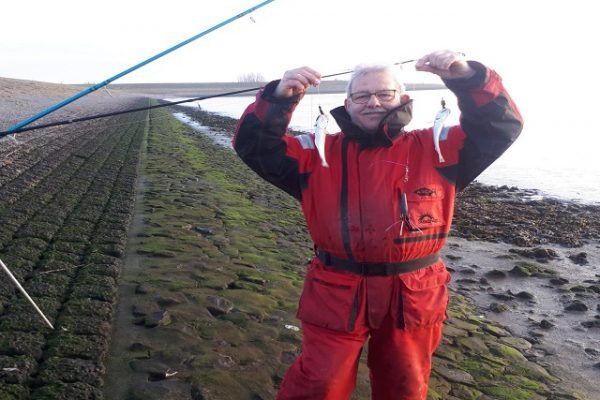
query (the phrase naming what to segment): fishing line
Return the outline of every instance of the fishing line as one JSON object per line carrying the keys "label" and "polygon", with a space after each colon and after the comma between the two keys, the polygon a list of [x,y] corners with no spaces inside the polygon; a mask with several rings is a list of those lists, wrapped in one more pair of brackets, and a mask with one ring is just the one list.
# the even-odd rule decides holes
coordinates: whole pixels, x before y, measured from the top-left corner
{"label": "fishing line", "polygon": [[[165,107],[196,101],[200,101],[208,99],[228,96],[258,91],[264,87],[262,86],[217,94],[208,95],[171,102],[163,100],[161,104],[135,108],[83,117],[53,122],[45,124],[41,124],[29,127],[25,127],[13,130],[0,131],[0,138],[8,135],[35,130],[62,125],[108,117],[129,113]],[[324,79],[349,74],[355,71],[353,69],[341,72],[321,76],[321,79]],[[412,59],[391,64],[395,66],[415,62],[415,59]]]}
{"label": "fishing line", "polygon": [[86,89],[64,100],[33,116],[28,119],[9,128],[7,132],[14,133],[25,126],[45,116],[90,93],[107,85],[111,82],[140,68],[171,52],[180,48],[242,17],[270,3],[275,0],[266,0],[261,3],[254,6],[194,36],[151,57],[121,72],[114,76],[109,78],[104,81]]}

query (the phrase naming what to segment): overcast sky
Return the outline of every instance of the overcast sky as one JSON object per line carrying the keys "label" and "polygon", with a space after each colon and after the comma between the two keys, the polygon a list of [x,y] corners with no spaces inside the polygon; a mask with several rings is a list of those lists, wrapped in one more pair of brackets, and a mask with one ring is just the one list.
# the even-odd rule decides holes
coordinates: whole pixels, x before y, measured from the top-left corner
{"label": "overcast sky", "polygon": [[[520,0],[494,2],[475,0],[425,0],[405,2],[381,0],[359,2],[312,0],[276,0],[251,14],[237,20],[119,79],[118,83],[135,82],[172,82],[235,81],[245,73],[259,73],[269,80],[279,77],[286,69],[307,64],[326,74],[347,70],[362,62],[396,62],[418,57],[430,51],[445,48],[462,51],[471,59],[477,59],[497,69],[509,83],[546,86],[551,76],[589,79],[585,64],[597,58],[595,41],[600,35],[592,2],[585,0],[532,2]],[[151,0],[104,0],[98,3],[75,0],[20,0],[4,2],[0,27],[0,76],[63,83],[101,82],[261,2],[257,0],[182,0],[175,2]],[[428,80],[422,72],[417,79]]]}
{"label": "overcast sky", "polygon": [[[592,1],[584,0],[534,2],[519,0],[495,2],[476,0],[424,0],[404,2],[385,0],[371,0],[360,2],[313,0],[275,0],[260,9],[202,37],[115,81],[115,83],[146,82],[191,82],[236,81],[244,74],[256,73],[268,80],[279,78],[286,69],[308,64],[325,75],[349,70],[361,63],[386,62],[392,63],[417,58],[433,50],[448,48],[464,52],[468,58],[478,60],[498,71],[526,118],[526,125],[532,128],[552,126],[555,136],[575,123],[591,133],[589,139],[599,143],[600,133],[596,121],[596,97],[600,90],[596,69],[599,59],[596,43],[600,30]],[[175,2],[151,0],[104,0],[98,3],[75,0],[21,0],[4,2],[0,27],[0,77],[4,77],[62,83],[99,83],[258,4],[261,0],[182,0]],[[408,68],[406,81],[439,81],[437,77]]]}

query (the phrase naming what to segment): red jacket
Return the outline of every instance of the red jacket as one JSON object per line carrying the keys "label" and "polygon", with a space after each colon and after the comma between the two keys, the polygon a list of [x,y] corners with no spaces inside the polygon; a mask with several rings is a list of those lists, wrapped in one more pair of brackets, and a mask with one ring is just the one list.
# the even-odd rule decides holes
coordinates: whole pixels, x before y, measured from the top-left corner
{"label": "red jacket", "polygon": [[455,194],[473,180],[508,148],[521,132],[523,120],[495,72],[476,62],[469,63],[478,73],[468,80],[446,80],[445,85],[456,94],[461,112],[461,125],[452,127],[445,132],[440,143],[445,162],[440,163],[434,148],[432,129],[404,131],[390,138],[383,134],[388,131],[386,124],[378,135],[386,139],[377,146],[365,146],[355,139],[358,127],[352,123],[343,107],[331,111],[343,132],[326,136],[326,152],[329,168],[322,166],[312,135],[292,136],[287,130],[291,116],[301,97],[277,100],[272,94],[278,82],[272,82],[257,94],[256,101],[248,107],[238,123],[234,140],[234,148],[244,162],[263,178],[300,200],[310,235],[316,247],[338,258],[367,263],[391,263],[421,258],[438,252],[443,246],[450,230],[454,209]]}

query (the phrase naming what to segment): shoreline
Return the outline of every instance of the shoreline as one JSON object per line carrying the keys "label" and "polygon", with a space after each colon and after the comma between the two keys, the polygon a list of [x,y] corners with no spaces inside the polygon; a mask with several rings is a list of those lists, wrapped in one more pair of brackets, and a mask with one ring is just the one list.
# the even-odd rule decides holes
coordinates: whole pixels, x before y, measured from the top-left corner
{"label": "shoreline", "polygon": [[[198,82],[196,83],[145,83],[113,84],[109,85],[109,89],[115,89],[125,93],[141,93],[161,98],[168,97],[207,96],[242,90],[250,90],[265,86],[269,82]],[[328,94],[335,93],[345,93],[348,82],[347,80],[330,80],[324,79],[318,87],[319,88],[311,87],[307,90],[307,94],[314,93]],[[407,90],[431,90],[444,89],[445,85],[430,83],[405,83]],[[246,92],[239,95],[248,95]]]}
{"label": "shoreline", "polygon": [[[582,391],[594,399],[596,389],[594,384],[600,365],[600,239],[600,205],[583,203],[544,196],[537,190],[505,186],[495,186],[474,182],[457,196],[456,211],[450,239],[443,253],[447,265],[453,276],[450,289],[474,301],[478,310],[493,321],[501,324],[510,332],[532,344],[525,353],[527,357],[541,364],[566,379],[565,386]],[[179,110],[197,121],[202,113],[202,125],[221,133],[232,132],[235,119],[208,112],[190,110],[180,106]],[[543,305],[551,298],[554,310]],[[579,268],[579,277],[573,274],[574,265]]]}

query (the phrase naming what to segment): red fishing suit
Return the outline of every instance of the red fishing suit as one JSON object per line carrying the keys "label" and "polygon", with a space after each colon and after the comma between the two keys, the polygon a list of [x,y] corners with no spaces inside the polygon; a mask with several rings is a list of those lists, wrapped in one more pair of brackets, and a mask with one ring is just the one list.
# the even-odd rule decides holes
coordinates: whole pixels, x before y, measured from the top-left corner
{"label": "red fishing suit", "polygon": [[279,99],[272,96],[278,81],[272,82],[257,94],[255,102],[248,107],[239,121],[234,139],[234,148],[244,162],[262,177],[300,201],[316,253],[308,268],[297,316],[303,323],[303,351],[285,375],[277,399],[348,399],[354,389],[358,362],[365,341],[369,338],[368,354],[373,400],[421,400],[426,398],[432,353],[439,343],[448,300],[447,286],[450,277],[439,255],[450,231],[456,191],[462,189],[503,153],[520,134],[522,123],[520,115],[495,72],[478,63],[469,61],[478,73],[470,79],[445,80],[446,86],[456,94],[461,112],[461,125],[444,128],[440,138],[441,159],[435,149],[432,129],[403,131],[412,114],[410,102],[390,111],[376,135],[368,135],[352,122],[343,106],[331,111],[342,131],[326,137],[326,155],[329,167],[323,167],[312,135],[292,136],[287,130],[293,111],[301,98]]}

